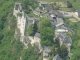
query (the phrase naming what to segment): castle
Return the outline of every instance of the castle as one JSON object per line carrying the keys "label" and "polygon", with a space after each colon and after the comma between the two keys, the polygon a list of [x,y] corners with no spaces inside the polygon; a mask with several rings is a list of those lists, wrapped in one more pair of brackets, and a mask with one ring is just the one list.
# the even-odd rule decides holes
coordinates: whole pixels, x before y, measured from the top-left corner
{"label": "castle", "polygon": [[[26,16],[26,14],[23,11],[22,9],[21,3],[15,3],[14,10],[13,10],[13,15],[16,17],[17,20],[17,28],[20,30],[20,40],[25,45],[27,46],[27,43],[24,42],[25,34],[26,32],[25,31],[26,31],[26,29],[30,24],[34,24],[35,21],[35,18],[34,17],[28,17],[28,16]],[[34,40],[37,39],[40,40],[38,38],[36,38],[36,36],[34,36],[34,39],[31,39],[29,38],[31,41],[30,43],[33,45],[34,43],[36,43],[37,41]],[[39,41],[38,42],[40,44]],[[36,34],[35,35],[36,35]],[[27,36],[28,37],[28,36]]]}
{"label": "castle", "polygon": [[19,40],[23,41],[23,37],[25,36],[25,30],[27,18],[26,15],[22,10],[22,8],[21,3],[15,3],[13,14],[16,18],[17,20],[17,26],[20,31],[21,37],[20,36],[21,39]]}

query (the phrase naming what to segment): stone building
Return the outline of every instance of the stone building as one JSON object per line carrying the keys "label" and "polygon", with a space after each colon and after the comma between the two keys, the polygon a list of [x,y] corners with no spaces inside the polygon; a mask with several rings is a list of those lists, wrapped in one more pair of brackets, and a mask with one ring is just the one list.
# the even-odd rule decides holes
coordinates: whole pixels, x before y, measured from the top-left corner
{"label": "stone building", "polygon": [[16,4],[15,2],[13,13],[14,16],[17,17],[17,13],[22,12],[22,8],[21,3],[17,2]]}
{"label": "stone building", "polygon": [[70,54],[70,48],[72,44],[72,41],[70,37],[65,34],[67,33],[62,32],[58,34],[58,36],[60,40],[58,41],[60,41],[60,45],[65,44],[65,45],[67,48],[69,53],[67,54]]}
{"label": "stone building", "polygon": [[17,2],[19,3],[15,3],[14,7],[13,14],[16,18],[17,20],[17,27],[20,31],[21,36],[20,39],[22,41],[25,39],[23,37],[25,36],[25,32],[26,22],[27,18],[26,15],[22,10],[22,8],[21,3]]}
{"label": "stone building", "polygon": [[53,60],[61,60],[60,56],[58,54],[54,56]]}

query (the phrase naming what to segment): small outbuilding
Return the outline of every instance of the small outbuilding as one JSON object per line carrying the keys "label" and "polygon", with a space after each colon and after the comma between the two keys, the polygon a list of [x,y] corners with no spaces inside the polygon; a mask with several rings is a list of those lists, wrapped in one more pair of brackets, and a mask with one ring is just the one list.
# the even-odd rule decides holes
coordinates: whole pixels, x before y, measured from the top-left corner
{"label": "small outbuilding", "polygon": [[53,6],[51,5],[46,5],[45,8],[46,12],[49,12],[53,10]]}
{"label": "small outbuilding", "polygon": [[61,60],[60,56],[57,54],[58,55],[54,56],[53,60]]}
{"label": "small outbuilding", "polygon": [[80,18],[80,10],[78,10],[74,13]]}

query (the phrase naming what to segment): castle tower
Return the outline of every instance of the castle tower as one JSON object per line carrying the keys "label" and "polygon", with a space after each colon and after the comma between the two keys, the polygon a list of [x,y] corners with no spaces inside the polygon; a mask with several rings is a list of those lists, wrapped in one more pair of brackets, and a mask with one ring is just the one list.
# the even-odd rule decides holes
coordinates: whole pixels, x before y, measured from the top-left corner
{"label": "castle tower", "polygon": [[22,10],[22,8],[21,3],[17,2],[19,3],[15,3],[13,14],[17,19],[17,26],[20,30],[21,36],[22,36],[26,35],[24,34],[25,32],[26,20],[26,15]]}
{"label": "castle tower", "polygon": [[23,33],[22,34],[23,37],[25,32],[25,31],[26,21],[26,15],[23,11],[21,21],[21,29],[22,27],[21,32],[22,32],[24,32],[24,33]]}
{"label": "castle tower", "polygon": [[21,3],[17,2],[19,3],[15,3],[13,14],[13,15],[17,17],[17,13],[18,13],[22,12],[22,8]]}

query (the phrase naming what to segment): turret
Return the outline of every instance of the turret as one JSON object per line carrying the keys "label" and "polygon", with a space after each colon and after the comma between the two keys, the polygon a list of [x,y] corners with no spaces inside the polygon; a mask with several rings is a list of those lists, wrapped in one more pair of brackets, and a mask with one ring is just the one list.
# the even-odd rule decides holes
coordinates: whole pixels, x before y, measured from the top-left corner
{"label": "turret", "polygon": [[13,15],[17,17],[17,13],[22,12],[22,8],[21,3],[15,3],[13,14]]}

